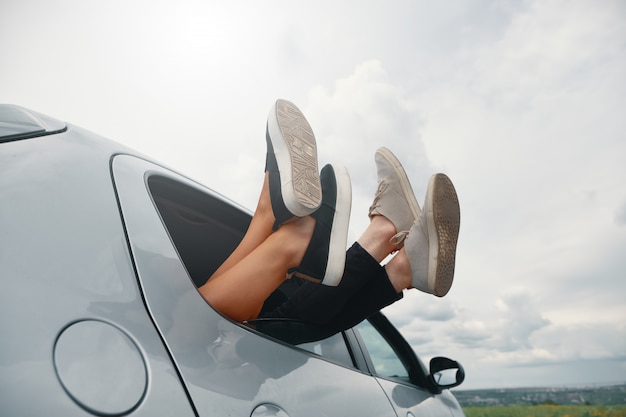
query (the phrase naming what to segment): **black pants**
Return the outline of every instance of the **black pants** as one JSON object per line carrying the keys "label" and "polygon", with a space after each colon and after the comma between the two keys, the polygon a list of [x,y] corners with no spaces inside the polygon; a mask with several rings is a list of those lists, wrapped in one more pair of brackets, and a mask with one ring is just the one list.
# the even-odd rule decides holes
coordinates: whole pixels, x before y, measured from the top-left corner
{"label": "black pants", "polygon": [[357,243],[347,250],[345,270],[340,284],[335,287],[331,287],[303,280],[299,282],[292,279],[286,283],[293,288],[284,291],[286,300],[268,300],[261,314],[261,318],[282,318],[295,319],[306,322],[321,325],[335,332],[342,331],[354,326],[381,309],[402,298],[402,293],[398,294],[391,284],[384,268],[365,250]]}

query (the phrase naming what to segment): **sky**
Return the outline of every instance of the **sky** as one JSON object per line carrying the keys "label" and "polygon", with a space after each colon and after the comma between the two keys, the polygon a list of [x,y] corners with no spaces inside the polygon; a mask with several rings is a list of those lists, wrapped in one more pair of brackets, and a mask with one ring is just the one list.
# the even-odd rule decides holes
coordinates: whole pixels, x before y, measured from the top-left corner
{"label": "sky", "polygon": [[521,0],[379,1],[361,0],[300,2],[288,1],[170,1],[0,0],[0,102],[15,104],[67,121],[142,152],[253,210],[263,178],[266,115],[278,97],[295,102],[311,123],[317,139],[320,163],[344,164],[352,176],[353,198],[349,241],[356,240],[368,224],[367,211],[376,189],[375,150],[383,145],[393,151],[403,163],[421,205],[430,174],[444,172],[454,181],[462,208],[454,286],[442,299],[411,290],[402,300],[384,310],[423,360],[444,355],[462,362],[467,374],[464,389],[542,386],[599,385],[626,382],[626,36],[626,3],[620,0],[586,1]]}

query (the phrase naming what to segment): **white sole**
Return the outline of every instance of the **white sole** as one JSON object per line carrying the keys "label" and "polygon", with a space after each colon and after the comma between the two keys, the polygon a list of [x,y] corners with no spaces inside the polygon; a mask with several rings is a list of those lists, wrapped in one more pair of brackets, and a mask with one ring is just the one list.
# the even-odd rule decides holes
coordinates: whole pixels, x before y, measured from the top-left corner
{"label": "white sole", "polygon": [[345,167],[333,165],[337,186],[337,193],[334,217],[329,245],[329,252],[326,272],[321,284],[329,286],[337,286],[340,282],[344,272],[347,246],[347,239],[352,199],[351,182],[349,174]]}
{"label": "white sole", "polygon": [[321,185],[319,177],[316,142],[312,129],[305,117],[294,104],[286,100],[277,100],[268,115],[267,127],[279,170],[281,181],[281,192],[285,206],[294,216],[303,217],[309,215],[318,208],[321,202]]}

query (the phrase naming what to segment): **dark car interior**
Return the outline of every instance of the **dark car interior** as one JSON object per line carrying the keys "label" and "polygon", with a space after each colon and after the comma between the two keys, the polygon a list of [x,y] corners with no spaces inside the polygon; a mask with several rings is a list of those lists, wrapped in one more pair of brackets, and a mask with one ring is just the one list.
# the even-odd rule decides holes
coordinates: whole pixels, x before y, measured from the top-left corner
{"label": "dark car interior", "polygon": [[195,285],[199,287],[203,285],[213,273],[237,246],[246,231],[251,219],[250,214],[238,210],[229,203],[164,176],[153,175],[148,177],[147,182],[154,202],[178,253]]}

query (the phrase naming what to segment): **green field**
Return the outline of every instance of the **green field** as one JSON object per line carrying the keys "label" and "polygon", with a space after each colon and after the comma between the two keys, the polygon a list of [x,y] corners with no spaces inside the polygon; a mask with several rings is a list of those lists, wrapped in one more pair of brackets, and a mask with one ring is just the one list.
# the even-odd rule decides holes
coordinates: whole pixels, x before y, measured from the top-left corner
{"label": "green field", "polygon": [[514,405],[510,406],[468,406],[463,408],[467,417],[626,417],[626,405],[597,406],[593,405]]}

